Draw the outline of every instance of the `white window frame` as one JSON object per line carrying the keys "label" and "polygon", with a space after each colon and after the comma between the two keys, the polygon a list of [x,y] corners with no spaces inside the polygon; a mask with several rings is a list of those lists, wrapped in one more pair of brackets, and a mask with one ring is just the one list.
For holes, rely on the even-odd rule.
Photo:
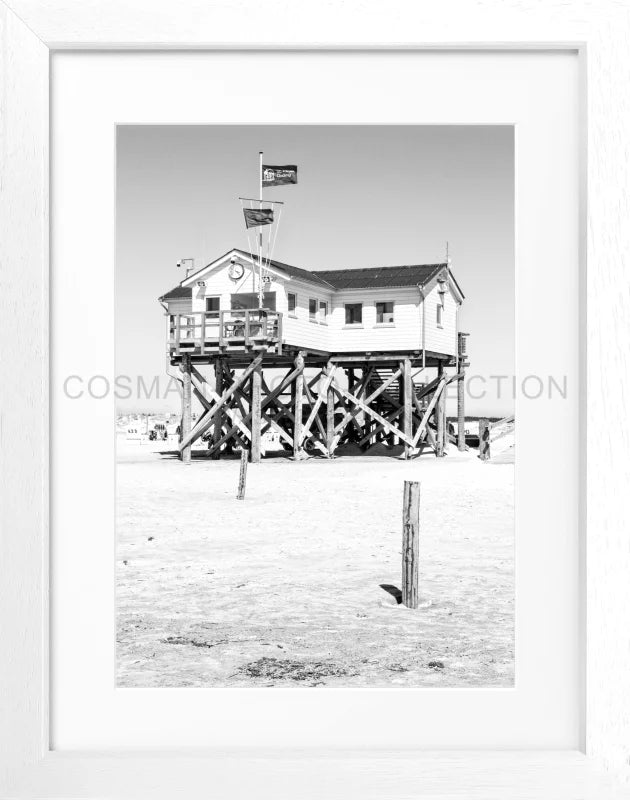
{"label": "white window frame", "polygon": [[442,294],[436,305],[436,324],[439,329],[444,327],[443,323],[444,309],[445,308],[444,303],[444,298]]}
{"label": "white window frame", "polygon": [[[393,300],[375,300],[374,304],[375,318],[375,323],[374,327],[381,328],[390,328],[395,327],[396,323],[396,311],[395,313],[396,306],[396,302]],[[392,305],[392,322],[378,322],[378,304],[384,304],[386,303]]]}
{"label": "white window frame", "polygon": [[[329,305],[328,301],[322,300],[318,300],[318,319],[319,323],[323,325],[327,325],[328,323]],[[322,308],[324,312],[322,315]]]}
{"label": "white window frame", "polygon": [[[364,324],[364,312],[365,304],[362,300],[357,302],[344,302],[344,328],[362,328]],[[351,323],[347,322],[347,317],[346,310],[348,306],[357,306],[357,305],[361,306],[361,322],[353,322]]]}
{"label": "white window frame", "polygon": [[[297,318],[298,296],[297,292],[290,291],[292,292],[287,292],[287,313],[290,318]],[[294,306],[293,310],[290,309],[290,305],[289,298],[294,297]]]}
{"label": "white window frame", "polygon": [[[317,298],[309,297],[308,304],[308,312],[309,322],[314,324],[318,324],[319,306],[319,301]],[[315,310],[311,312],[311,305],[313,302],[315,305]]]}
{"label": "white window frame", "polygon": [[[219,317],[221,309],[221,294],[211,294],[205,296],[204,300],[205,310],[206,315],[212,314],[216,314],[216,319]],[[208,310],[208,300],[216,298],[219,302],[219,308],[216,310]],[[215,318],[215,317],[208,317],[211,318]]]}

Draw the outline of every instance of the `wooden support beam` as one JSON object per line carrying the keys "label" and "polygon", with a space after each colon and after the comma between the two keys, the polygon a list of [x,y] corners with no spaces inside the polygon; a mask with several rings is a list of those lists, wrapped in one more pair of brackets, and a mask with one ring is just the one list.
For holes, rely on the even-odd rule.
{"label": "wooden support beam", "polygon": [[486,461],[490,459],[490,423],[488,419],[479,419],[479,457],[482,461]]}
{"label": "wooden support beam", "polygon": [[[222,358],[215,361],[215,393],[220,397],[222,396],[224,384],[224,366]],[[214,427],[213,431],[212,444],[216,443],[221,437],[223,413],[219,410],[213,414],[213,423]],[[214,450],[213,458],[220,459],[220,449]]]}
{"label": "wooden support beam", "polygon": [[311,387],[316,381],[304,383],[304,390],[309,402],[311,406],[311,411],[308,418],[302,429],[301,434],[300,443],[303,443],[310,434],[310,430],[314,421],[316,423],[319,430],[322,442],[326,442],[326,432],[319,417],[319,410],[322,403],[327,394],[332,376],[326,376],[324,385],[318,395],[316,400],[311,393]]}
{"label": "wooden support beam", "polygon": [[[275,397],[281,394],[284,390],[295,378],[300,370],[296,369],[283,379],[280,385],[261,401],[261,409],[263,409],[273,401]],[[213,444],[213,448],[218,446],[219,447],[225,442],[229,440],[236,430],[237,430],[240,425],[236,424],[230,428],[226,434],[224,434],[216,445]],[[242,424],[249,422],[251,418],[251,411],[239,422]],[[243,376],[241,376],[240,381],[243,382]]]}
{"label": "wooden support beam", "polygon": [[[444,387],[439,393],[435,411],[437,432],[436,437],[436,457],[442,457],[445,455],[445,392]],[[441,362],[438,363],[438,378],[441,382],[444,374],[444,368]]]}
{"label": "wooden support beam", "polygon": [[[411,379],[411,363],[410,359],[404,359],[399,366],[402,374],[403,394],[403,431],[408,440],[413,440],[412,432],[412,407],[413,387]],[[413,445],[413,441],[411,446],[406,445],[405,450],[405,457],[409,458],[411,454],[411,449]]]}
{"label": "wooden support beam", "polygon": [[378,422],[387,430],[393,432],[405,443],[413,446],[413,440],[389,422],[374,410],[368,406],[361,400],[342,389],[338,386],[335,387],[336,392],[342,395],[350,402],[360,407],[365,413]]}
{"label": "wooden support beam", "polygon": [[427,395],[433,392],[439,383],[441,378],[437,377],[420,389],[417,390],[416,395],[417,399],[419,400],[423,398]]}
{"label": "wooden support beam", "polygon": [[[223,407],[232,396],[238,387],[242,385],[249,377],[252,372],[263,361],[263,354],[261,353],[253,360],[245,371],[234,382],[224,393],[212,409],[213,415]],[[205,433],[212,423],[213,416],[199,425],[186,436],[184,436],[179,448],[182,452],[183,449]]]}
{"label": "wooden support beam", "polygon": [[[365,445],[373,435],[377,435],[385,430],[385,427],[379,423],[366,434],[358,443],[360,447]],[[404,411],[400,408],[388,414],[385,418],[388,422],[393,423]],[[394,437],[396,435],[391,431],[387,431],[390,436]]]}
{"label": "wooden support beam", "polygon": [[192,393],[191,370],[191,359],[190,355],[184,355],[182,361],[182,370],[183,374],[182,389],[182,445],[180,446],[181,458],[184,464],[191,464],[191,442],[186,441],[190,436],[192,420]]}
{"label": "wooden support beam", "polygon": [[[216,403],[220,401],[221,397],[214,391],[210,389],[204,377],[193,365],[191,369],[191,379],[195,395],[204,407],[207,413],[213,409],[212,403]],[[222,419],[219,425],[219,436],[223,422],[223,418],[228,417],[234,424],[238,425],[240,432],[246,437],[245,441],[251,440],[251,435],[249,429],[245,425],[241,423],[238,413],[231,408],[226,404],[221,412]],[[205,414],[198,422],[198,425],[206,419],[206,414]],[[214,426],[214,413],[212,413],[213,421]],[[243,418],[245,415],[241,408]]]}
{"label": "wooden support beam", "polygon": [[466,451],[465,430],[465,373],[462,373],[457,382],[457,415],[458,419],[457,446],[459,451]]}
{"label": "wooden support beam", "polygon": [[418,608],[419,560],[419,519],[420,497],[420,486],[419,482],[405,481],[404,486],[403,509],[402,556],[402,602],[406,607],[414,609]]}
{"label": "wooden support beam", "polygon": [[261,372],[261,366],[259,365],[253,370],[251,378],[251,459],[252,463],[260,463],[261,457],[261,381],[262,377]]}
{"label": "wooden support beam", "polygon": [[[420,424],[417,429],[413,438],[413,446],[415,447],[427,427],[429,419],[447,382],[445,375],[435,392],[430,402],[425,411]],[[437,441],[436,443],[436,449],[437,447]]]}
{"label": "wooden support beam", "polygon": [[293,435],[293,455],[295,459],[300,458],[301,452],[302,413],[304,377],[303,371],[304,367],[304,360],[303,353],[299,352],[295,360],[295,366],[298,371],[295,380],[295,398],[294,413],[295,417]]}
{"label": "wooden support beam", "polygon": [[[375,399],[385,392],[388,387],[403,373],[400,369],[394,372],[391,377],[385,381],[368,397],[363,401],[367,404],[369,404]],[[355,407],[350,409],[345,415],[341,422],[335,427],[335,433],[341,432],[346,426],[351,419],[359,413],[360,409]],[[362,384],[361,390],[365,389],[366,384]],[[359,397],[359,392],[355,394]]]}
{"label": "wooden support beam", "polygon": [[494,422],[490,423],[490,428],[491,430],[497,427],[510,424],[515,422],[515,415],[510,415]]}
{"label": "wooden support beam", "polygon": [[[364,432],[362,427],[357,420],[356,416],[352,416],[351,423],[354,430],[344,438],[344,431],[342,431],[338,434],[335,435],[334,446],[336,448],[341,440],[345,438],[350,441],[357,441],[362,436]],[[352,409],[352,404],[348,402],[346,397],[351,397],[354,401],[357,397],[346,392],[347,396],[344,396],[343,391],[333,382],[330,387],[337,396],[341,410],[345,410]]]}
{"label": "wooden support beam", "polygon": [[326,366],[327,375],[326,396],[326,447],[328,457],[333,457],[334,421],[335,408],[334,393],[330,385],[334,379],[334,375],[336,367],[331,361]]}

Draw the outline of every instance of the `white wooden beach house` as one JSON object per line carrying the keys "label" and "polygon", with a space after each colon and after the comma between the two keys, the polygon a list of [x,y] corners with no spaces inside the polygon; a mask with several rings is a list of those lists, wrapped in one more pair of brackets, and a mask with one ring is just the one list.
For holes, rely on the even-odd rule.
{"label": "white wooden beach house", "polygon": [[[427,448],[442,456],[451,435],[446,427],[446,385],[457,380],[459,430],[464,431],[465,334],[459,332],[459,314],[464,296],[447,263],[312,271],[271,260],[264,262],[261,279],[259,263],[251,254],[235,248],[187,277],[159,299],[166,313],[168,357],[182,379],[182,436],[179,446],[183,461],[190,463],[193,443],[209,441],[207,455],[217,457],[234,446],[249,450],[253,461],[261,460],[263,436],[273,432],[298,460],[306,450],[331,457],[340,445],[349,444],[365,448],[379,442],[403,447],[406,458]],[[191,402],[195,397],[204,410],[196,425],[192,427]],[[210,389],[201,368],[206,364],[214,370],[214,389]],[[286,370],[277,388],[265,370]],[[465,447],[463,432],[457,442],[460,449]]]}
{"label": "white wooden beach house", "polygon": [[264,273],[264,316],[259,314],[258,269],[255,258],[243,250],[233,249],[185,278],[180,284],[159,298],[168,314],[168,337],[171,354],[176,356],[184,352],[201,356],[253,348],[263,341],[268,352],[303,350],[323,354],[408,353],[453,362],[458,353],[458,315],[464,296],[447,263],[312,271],[271,260]]}

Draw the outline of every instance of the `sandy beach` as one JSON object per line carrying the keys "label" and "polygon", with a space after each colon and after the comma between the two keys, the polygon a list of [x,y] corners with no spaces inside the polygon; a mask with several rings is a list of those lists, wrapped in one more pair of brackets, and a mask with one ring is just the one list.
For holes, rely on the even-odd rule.
{"label": "sandy beach", "polygon": [[[127,442],[119,435],[117,493],[117,682],[125,687],[406,686],[512,686],[514,649],[513,464],[481,464],[474,451],[438,459],[430,454],[410,462],[380,457],[345,457],[294,462],[280,457],[249,466],[246,499],[236,501],[239,460],[197,460],[185,467],[160,443]],[[420,609],[405,609],[381,584],[400,588],[402,491],[405,478],[421,481],[421,534]]]}

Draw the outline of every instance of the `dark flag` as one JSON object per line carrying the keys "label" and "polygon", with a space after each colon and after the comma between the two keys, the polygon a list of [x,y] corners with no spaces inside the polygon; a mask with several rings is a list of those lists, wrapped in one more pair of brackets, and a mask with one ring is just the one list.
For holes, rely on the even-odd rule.
{"label": "dark flag", "polygon": [[297,165],[292,165],[278,166],[262,165],[262,183],[263,187],[267,187],[291,184],[297,184]]}
{"label": "dark flag", "polygon": [[243,209],[247,229],[248,228],[271,224],[274,220],[273,209]]}

